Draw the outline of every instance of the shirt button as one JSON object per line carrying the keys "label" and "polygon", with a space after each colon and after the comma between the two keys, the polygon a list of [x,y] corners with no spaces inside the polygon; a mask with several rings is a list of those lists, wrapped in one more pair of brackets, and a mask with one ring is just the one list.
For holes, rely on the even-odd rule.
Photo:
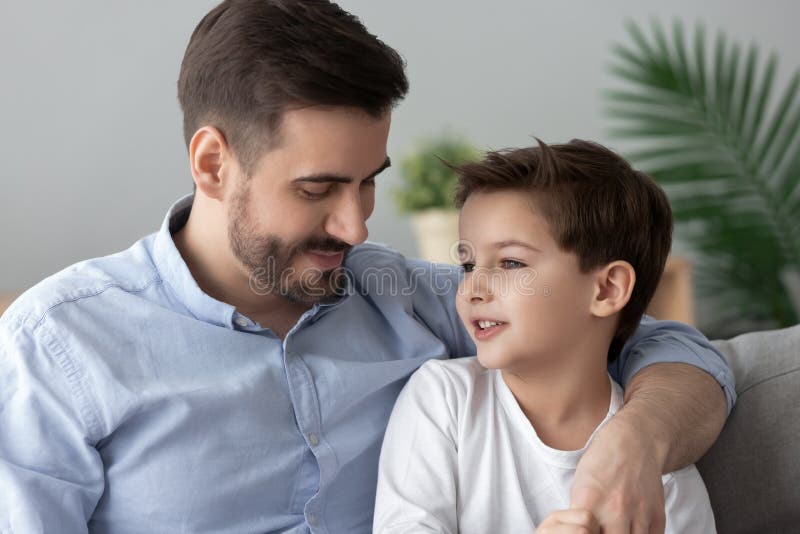
{"label": "shirt button", "polygon": [[318,517],[314,514],[312,513],[308,515],[308,521],[311,526],[317,526],[318,522]]}
{"label": "shirt button", "polygon": [[238,317],[235,321],[236,324],[242,327],[245,327],[249,325],[249,322],[246,318],[242,317]]}
{"label": "shirt button", "polygon": [[313,433],[312,433],[308,435],[308,440],[309,442],[312,447],[316,447],[319,443],[319,439],[317,435]]}

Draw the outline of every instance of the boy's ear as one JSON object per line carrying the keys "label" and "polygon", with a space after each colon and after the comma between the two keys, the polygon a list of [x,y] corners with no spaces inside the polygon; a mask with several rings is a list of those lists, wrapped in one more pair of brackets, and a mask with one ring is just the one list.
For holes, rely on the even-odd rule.
{"label": "boy's ear", "polygon": [[229,177],[231,168],[235,161],[233,154],[223,134],[217,128],[206,126],[197,130],[190,141],[189,150],[189,156],[192,175],[198,191],[210,198],[222,201]]}
{"label": "boy's ear", "polygon": [[595,277],[594,294],[590,306],[590,312],[597,317],[608,317],[620,311],[629,302],[635,283],[636,276],[634,269],[627,261],[614,261],[597,271]]}

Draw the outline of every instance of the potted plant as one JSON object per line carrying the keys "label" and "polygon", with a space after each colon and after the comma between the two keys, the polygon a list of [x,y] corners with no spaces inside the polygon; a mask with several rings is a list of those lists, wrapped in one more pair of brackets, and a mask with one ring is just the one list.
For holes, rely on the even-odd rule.
{"label": "potted plant", "polygon": [[394,191],[394,198],[399,211],[411,214],[411,222],[420,257],[430,261],[450,263],[457,262],[457,257],[452,256],[452,249],[458,238],[458,216],[454,206],[454,196],[457,179],[456,173],[446,164],[456,165],[475,160],[479,155],[475,147],[463,138],[452,134],[443,134],[436,137],[431,137],[420,140],[414,151],[401,160],[400,166],[402,185]]}
{"label": "potted plant", "polygon": [[774,53],[762,63],[757,46],[743,47],[720,33],[709,48],[703,27],[697,26],[689,44],[682,25],[676,21],[669,35],[657,21],[647,33],[634,23],[627,24],[632,46],[616,46],[613,71],[625,85],[620,89],[608,92],[609,114],[617,122],[612,134],[636,141],[638,149],[626,155],[664,187],[672,203],[677,234],[694,249],[697,291],[708,312],[702,321],[713,336],[726,337],[749,329],[789,326],[800,320],[800,135],[800,72],[795,72],[779,99],[772,101],[777,62]]}

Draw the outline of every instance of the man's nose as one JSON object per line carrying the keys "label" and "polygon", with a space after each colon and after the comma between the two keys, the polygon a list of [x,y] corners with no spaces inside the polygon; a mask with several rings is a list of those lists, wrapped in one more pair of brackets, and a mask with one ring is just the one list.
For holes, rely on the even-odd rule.
{"label": "man's nose", "polygon": [[365,213],[361,201],[360,196],[355,196],[347,195],[342,201],[336,204],[332,213],[330,213],[326,221],[325,229],[328,234],[350,245],[356,245],[364,242],[368,235]]}

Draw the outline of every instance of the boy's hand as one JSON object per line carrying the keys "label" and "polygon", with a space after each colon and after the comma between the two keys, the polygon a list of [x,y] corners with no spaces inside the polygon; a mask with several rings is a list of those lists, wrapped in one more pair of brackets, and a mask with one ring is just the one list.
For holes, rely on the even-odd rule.
{"label": "boy's hand", "polygon": [[591,445],[579,462],[571,491],[571,508],[590,510],[602,526],[604,534],[663,534],[665,527],[664,495],[661,474],[660,454],[655,444],[646,431],[632,428],[624,419],[615,417],[596,435]]}
{"label": "boy's hand", "polygon": [[568,510],[561,510],[553,512],[547,516],[543,522],[536,530],[536,534],[600,534],[600,526],[595,517],[588,510],[580,509],[572,509]]}

